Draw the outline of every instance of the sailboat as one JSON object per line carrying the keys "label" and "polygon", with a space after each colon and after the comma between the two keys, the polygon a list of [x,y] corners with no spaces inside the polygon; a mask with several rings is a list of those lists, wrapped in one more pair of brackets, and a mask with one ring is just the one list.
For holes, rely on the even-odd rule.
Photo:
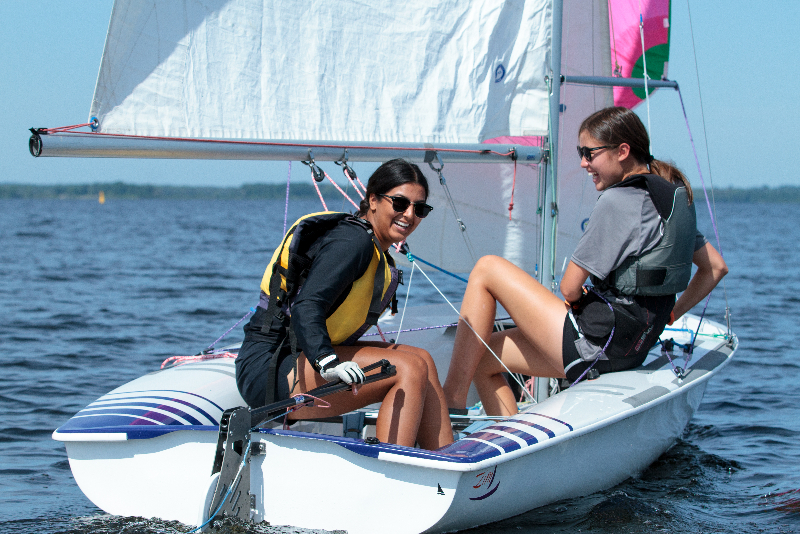
{"label": "sailboat", "polygon": [[[632,107],[656,88],[679,88],[665,77],[669,34],[669,5],[667,0],[563,0],[408,1],[400,7],[386,2],[223,0],[173,2],[115,0],[86,132],[68,128],[35,129],[28,145],[33,156],[284,160],[303,161],[324,178],[323,163],[355,164],[401,157],[428,165],[438,185],[428,201],[437,208],[411,238],[405,269],[424,271],[421,261],[452,273],[467,273],[480,255],[498,254],[521,266],[553,291],[597,196],[569,150],[581,120],[595,110],[615,103]],[[53,438],[64,442],[75,481],[91,501],[108,513],[170,519],[201,526],[224,513],[249,520],[351,532],[449,532],[497,521],[559,500],[607,489],[644,470],[676,441],[698,407],[709,380],[731,360],[739,343],[729,326],[687,314],[662,336],[673,341],[656,346],[641,367],[581,382],[562,391],[548,378],[534,378],[529,402],[516,417],[492,418],[472,409],[454,443],[435,452],[377,442],[369,410],[344,415],[342,421],[255,425],[234,383],[233,346],[161,369],[124,384],[91,403],[54,432]],[[432,352],[442,378],[448,366],[458,316],[446,303],[412,307],[378,323],[384,333]],[[614,450],[599,469],[576,468],[599,450]],[[313,477],[314,505],[303,502]],[[498,310],[498,327],[513,326]]]}

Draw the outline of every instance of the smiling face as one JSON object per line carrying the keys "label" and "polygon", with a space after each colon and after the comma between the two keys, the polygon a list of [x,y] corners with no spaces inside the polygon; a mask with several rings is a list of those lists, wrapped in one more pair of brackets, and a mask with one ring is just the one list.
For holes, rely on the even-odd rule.
{"label": "smiling face", "polygon": [[[592,179],[597,191],[602,191],[610,186],[622,181],[625,174],[621,161],[626,158],[621,157],[621,148],[628,146],[622,144],[621,146],[601,149],[592,152],[592,158],[590,162],[585,158],[581,158],[581,167],[587,171]],[[590,147],[597,147],[609,144],[597,140],[584,130],[580,133],[579,138],[580,146]],[[627,157],[627,151],[623,150],[625,154]]]}
{"label": "smiling face", "polygon": [[376,236],[383,250],[387,250],[392,243],[398,243],[403,241],[414,231],[421,219],[415,216],[413,203],[418,202],[424,203],[426,199],[425,190],[419,183],[407,183],[393,188],[385,193],[386,196],[403,196],[412,202],[404,212],[394,212],[392,201],[384,196],[371,195],[369,201],[369,211],[364,215],[365,219],[371,223]]}

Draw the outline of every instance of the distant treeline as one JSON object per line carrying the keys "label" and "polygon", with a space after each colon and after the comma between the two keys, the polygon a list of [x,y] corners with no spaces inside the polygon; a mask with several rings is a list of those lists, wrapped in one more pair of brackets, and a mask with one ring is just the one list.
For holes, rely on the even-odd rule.
{"label": "distant treeline", "polygon": [[[286,184],[246,184],[239,187],[209,187],[138,185],[116,182],[81,185],[44,185],[0,184],[0,199],[97,199],[102,190],[106,200],[120,199],[215,200],[245,200],[284,199],[286,194]],[[764,186],[760,188],[719,188],[714,190],[715,201],[781,203],[800,203],[800,186],[784,186],[772,188]],[[306,183],[292,184],[289,198],[296,199],[317,197],[313,185]],[[325,197],[333,192],[333,185],[321,184],[320,189]],[[699,188],[695,186],[695,195],[703,194]]]}
{"label": "distant treeline", "polygon": [[[83,185],[46,185],[0,184],[0,199],[97,199],[102,191],[106,200],[119,199],[216,200],[243,200],[284,199],[286,195],[286,184],[246,184],[239,187],[209,187],[138,185],[116,182],[114,183],[99,183]],[[317,194],[312,184],[292,184],[290,190],[290,198],[295,199],[316,197]],[[320,189],[323,195],[330,194],[334,189],[330,184],[320,184]]]}
{"label": "distant treeline", "polygon": [[[722,188],[714,189],[713,194],[713,198],[717,201],[723,201],[753,203],[800,203],[800,187],[796,186],[783,186],[771,188],[766,186],[758,188]],[[693,186],[695,195],[702,194],[702,189]]]}

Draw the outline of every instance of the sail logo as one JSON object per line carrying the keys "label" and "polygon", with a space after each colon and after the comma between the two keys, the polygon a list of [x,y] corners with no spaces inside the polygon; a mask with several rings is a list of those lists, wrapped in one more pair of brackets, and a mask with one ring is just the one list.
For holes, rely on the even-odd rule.
{"label": "sail logo", "polygon": [[505,68],[502,64],[498,64],[498,65],[495,70],[495,83],[497,83],[501,82],[504,78],[506,74],[506,72]]}
{"label": "sail logo", "polygon": [[475,489],[485,488],[485,493],[477,497],[470,497],[470,500],[482,500],[492,495],[499,488],[499,481],[492,487],[493,482],[495,482],[495,478],[497,467],[495,465],[494,470],[481,472],[476,475],[477,483],[472,487]]}

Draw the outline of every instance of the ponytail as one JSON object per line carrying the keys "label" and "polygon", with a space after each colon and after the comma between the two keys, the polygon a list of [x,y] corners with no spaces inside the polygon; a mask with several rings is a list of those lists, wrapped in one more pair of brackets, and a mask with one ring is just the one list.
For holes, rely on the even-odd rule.
{"label": "ponytail", "polygon": [[682,185],[686,188],[689,205],[693,204],[693,193],[688,180],[682,172],[678,168],[667,162],[656,159],[653,159],[649,164],[651,172],[674,184]]}

